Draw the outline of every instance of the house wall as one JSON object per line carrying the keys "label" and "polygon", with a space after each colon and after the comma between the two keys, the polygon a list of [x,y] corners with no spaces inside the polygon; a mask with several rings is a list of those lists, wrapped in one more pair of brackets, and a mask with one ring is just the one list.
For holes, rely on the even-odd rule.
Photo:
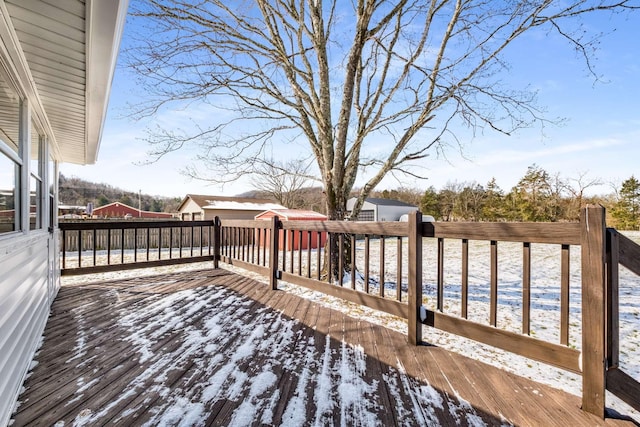
{"label": "house wall", "polygon": [[229,219],[246,220],[253,220],[257,214],[261,213],[262,210],[258,211],[254,210],[235,210],[213,209],[205,209],[205,220],[214,220],[217,215],[221,220]]}
{"label": "house wall", "polygon": [[[398,221],[401,215],[410,213],[417,210],[419,208],[412,206],[399,206],[382,204],[378,205],[365,200],[362,207],[358,218],[359,220],[376,221]],[[346,209],[350,212],[355,204],[355,198],[347,200]]]}
{"label": "house wall", "polygon": [[378,208],[376,221],[398,221],[401,215],[410,213],[416,211],[417,209],[416,207],[408,206],[393,206],[379,205]]}
{"label": "house wall", "polygon": [[132,218],[164,218],[168,219],[174,216],[170,213],[158,212],[142,211],[122,203],[118,202],[96,208],[93,212],[93,217],[100,218],[102,217],[107,218],[124,218],[128,215]]}
{"label": "house wall", "polygon": [[[190,199],[185,202],[185,203],[179,211],[179,218],[183,220],[197,220],[214,219],[206,217],[206,211],[204,214],[202,209],[197,203]],[[194,218],[194,213],[196,215]]]}
{"label": "house wall", "polygon": [[[15,61],[15,57],[7,57],[4,43],[12,37],[6,20],[0,20],[0,66],[4,71],[0,73],[0,185],[0,209],[9,215],[3,216],[0,228],[0,426],[8,425],[22,385],[30,366],[44,330],[52,302],[59,288],[59,275],[57,231],[57,184],[59,152],[53,145],[51,134],[46,132],[46,127],[19,75],[13,75],[14,68],[6,64],[24,64]],[[0,12],[7,16],[0,2]]]}
{"label": "house wall", "polygon": [[118,218],[122,218],[126,215],[130,215],[133,217],[139,217],[139,211],[124,204],[117,203],[115,204],[111,204],[103,207],[97,208],[93,211],[93,216],[97,217]]}
{"label": "house wall", "polygon": [[0,236],[0,316],[0,401],[0,425],[5,425],[8,421],[19,393],[22,383],[41,338],[48,317],[50,304],[59,288],[59,273],[56,269],[55,257],[51,260],[51,254],[56,251],[55,237],[44,229],[37,232],[15,236]]}

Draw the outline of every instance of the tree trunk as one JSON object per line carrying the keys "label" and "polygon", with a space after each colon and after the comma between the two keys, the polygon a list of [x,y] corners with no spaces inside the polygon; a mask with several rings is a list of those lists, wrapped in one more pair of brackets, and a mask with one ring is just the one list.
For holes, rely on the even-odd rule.
{"label": "tree trunk", "polygon": [[[342,234],[343,238],[343,243],[341,247],[340,242],[340,234],[334,233],[330,233],[325,245],[325,254],[321,274],[322,279],[332,283],[340,283],[340,278],[352,270],[351,243],[351,235],[347,234]],[[345,215],[346,201],[342,201],[337,203],[331,203],[327,196],[327,215],[329,220],[340,221],[345,220]],[[340,253],[342,253],[343,267],[342,271],[340,271]]]}

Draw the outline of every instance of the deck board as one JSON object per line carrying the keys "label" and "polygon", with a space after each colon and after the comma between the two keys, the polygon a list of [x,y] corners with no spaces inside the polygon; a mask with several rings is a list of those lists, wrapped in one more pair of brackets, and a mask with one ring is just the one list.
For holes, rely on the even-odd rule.
{"label": "deck board", "polygon": [[267,285],[220,268],[62,287],[54,303],[35,366],[25,384],[13,425],[106,425],[190,425],[466,425],[634,425],[628,421],[596,418],[579,410],[579,398],[432,345],[410,346],[402,334],[283,291],[271,291]]}

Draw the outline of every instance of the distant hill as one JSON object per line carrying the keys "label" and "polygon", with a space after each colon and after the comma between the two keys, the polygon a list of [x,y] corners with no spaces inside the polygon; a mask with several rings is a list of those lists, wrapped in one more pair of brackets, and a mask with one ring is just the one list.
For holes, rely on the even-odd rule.
{"label": "distant hill", "polygon": [[179,205],[182,199],[178,198],[155,196],[128,191],[102,183],[95,183],[75,177],[67,177],[61,174],[59,177],[59,200],[60,204],[79,206],[86,206],[90,201],[96,207],[115,202],[120,202],[138,209],[139,202],[142,210],[154,212],[176,212]]}

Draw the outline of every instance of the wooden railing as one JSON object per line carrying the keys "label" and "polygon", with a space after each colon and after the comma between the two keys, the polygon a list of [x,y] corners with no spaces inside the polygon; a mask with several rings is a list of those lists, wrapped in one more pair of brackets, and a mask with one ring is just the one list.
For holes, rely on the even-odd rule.
{"label": "wooden railing", "polygon": [[[422,343],[424,325],[487,344],[582,375],[583,383],[583,409],[604,417],[606,388],[640,410],[640,387],[637,381],[619,369],[618,296],[618,264],[640,276],[640,246],[605,225],[605,213],[602,207],[591,206],[583,209],[580,223],[423,223],[419,212],[410,216],[408,222],[281,221],[276,216],[270,220],[239,220],[151,223],[61,224],[63,243],[69,233],[77,233],[78,249],[88,240],[99,241],[97,232],[107,233],[107,248],[102,250],[107,262],[97,265],[98,249],[62,252],[63,273],[69,274],[208,260],[217,268],[219,262],[233,264],[266,276],[273,290],[281,280],[388,313],[407,320],[409,344]],[[558,275],[553,281],[553,297],[560,301],[552,307],[540,307],[533,304],[537,271],[533,252],[543,250],[545,257],[557,253]],[[515,267],[517,279],[510,289],[513,305],[501,304],[500,299],[506,286],[499,276],[503,267],[501,248],[521,252]],[[536,336],[532,312],[544,310],[543,328],[553,328],[558,331],[554,339]],[[507,328],[499,322],[506,315],[520,317],[516,328]],[[477,303],[486,308],[486,317],[471,316],[470,307]],[[472,259],[485,258],[484,271],[472,273]],[[581,325],[574,326],[571,321],[572,310],[579,312]],[[126,233],[133,233],[134,248],[126,248]],[[445,249],[454,247],[456,259],[447,256]],[[153,229],[158,229],[158,243],[151,238]],[[70,257],[76,257],[75,265],[70,266]],[[342,272],[337,277],[327,272]],[[452,268],[458,276],[451,277]]]}
{"label": "wooden railing", "polygon": [[[264,220],[249,221],[237,220],[226,220],[221,222],[221,260],[268,276],[274,288],[279,279],[377,309],[403,318],[407,317],[406,307],[408,299],[408,290],[403,279],[403,270],[408,264],[403,243],[406,247],[407,223],[375,222],[310,221],[280,221],[276,218],[270,221]],[[332,271],[335,261],[337,271],[349,271],[348,277],[340,276],[336,283],[328,279],[327,271]],[[379,259],[373,261],[369,255],[370,245],[379,245]],[[393,272],[385,265],[390,257],[397,259]],[[337,245],[325,245],[326,240],[336,240]],[[335,255],[330,248],[344,248]],[[372,269],[374,262],[377,268],[373,277]],[[354,260],[354,264],[347,262],[348,257]],[[358,241],[357,236],[363,236]]]}
{"label": "wooden railing", "polygon": [[[618,341],[617,262],[636,272],[640,272],[640,249],[636,244],[605,226],[604,208],[588,207],[579,223],[422,223],[420,214],[412,215],[408,223],[310,221],[221,221],[220,260],[267,275],[274,290],[282,280],[408,319],[408,341],[414,345],[423,341],[423,324],[583,375],[583,409],[604,417],[604,389],[612,391],[636,409],[640,408],[640,389],[637,382],[617,368]],[[544,326],[558,328],[557,341],[533,337],[531,326],[533,265],[531,248],[535,246],[547,251],[558,251],[559,274],[557,278],[558,296],[558,324]],[[499,248],[503,245],[520,245],[521,252],[519,301],[517,305],[521,319],[519,330],[510,330],[500,327],[498,320],[505,310],[513,316],[513,306],[501,306],[498,302],[501,283],[498,276]],[[469,294],[470,244],[486,243],[488,256],[486,295],[488,310],[486,322],[468,318]],[[445,306],[445,272],[451,260],[445,259],[445,245],[459,245],[461,270],[455,312]],[[571,252],[580,254],[580,287],[581,301],[570,301],[572,273]],[[572,329],[569,310],[576,305],[581,312],[581,327]],[[332,262],[338,262],[339,278],[331,280]],[[426,276],[436,278],[432,287]],[[338,244],[322,244],[325,239]],[[372,256],[371,248],[376,248],[377,256]]]}
{"label": "wooden railing", "polygon": [[61,274],[68,275],[94,273],[166,265],[206,261],[214,259],[213,246],[215,228],[213,221],[148,221],[144,222],[132,221],[84,221],[58,224],[61,230]]}

